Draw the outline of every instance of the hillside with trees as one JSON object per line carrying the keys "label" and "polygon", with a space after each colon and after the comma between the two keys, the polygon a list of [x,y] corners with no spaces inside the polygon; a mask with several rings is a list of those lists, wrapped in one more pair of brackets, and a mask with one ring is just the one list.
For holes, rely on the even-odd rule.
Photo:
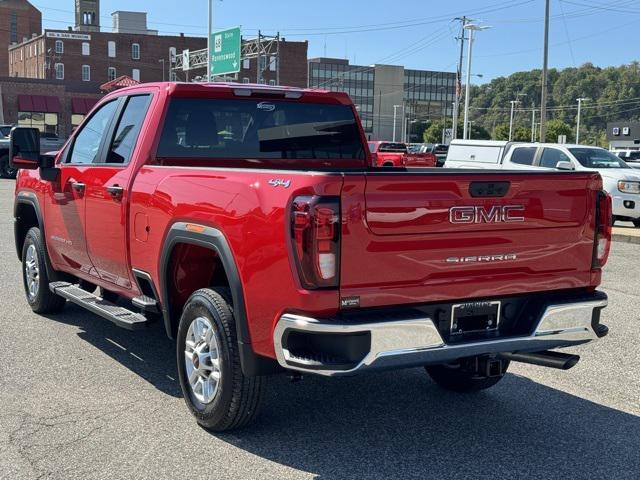
{"label": "hillside with trees", "polygon": [[[624,66],[601,68],[588,63],[578,68],[554,69],[549,70],[548,132],[547,139],[554,142],[561,133],[567,135],[568,141],[574,141],[577,111],[577,97],[587,97],[588,101],[583,102],[581,118],[581,143],[607,146],[606,135],[606,122],[618,120],[640,120],[640,63],[636,62]],[[518,72],[506,77],[499,77],[486,84],[472,87],[470,118],[474,127],[484,130],[494,139],[508,139],[511,100],[518,98],[520,102],[516,110],[514,124],[514,139],[527,141],[531,140],[532,106],[536,109],[536,124],[539,120],[541,80],[541,70],[533,70],[528,72]],[[424,137],[427,142],[436,130],[434,125],[427,125]]]}

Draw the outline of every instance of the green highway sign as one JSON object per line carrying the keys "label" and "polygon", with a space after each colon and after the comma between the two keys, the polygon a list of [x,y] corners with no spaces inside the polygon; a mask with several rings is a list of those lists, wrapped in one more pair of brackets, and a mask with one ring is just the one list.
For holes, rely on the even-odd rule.
{"label": "green highway sign", "polygon": [[210,49],[210,70],[212,77],[240,72],[241,54],[241,36],[240,27],[229,29],[211,33]]}

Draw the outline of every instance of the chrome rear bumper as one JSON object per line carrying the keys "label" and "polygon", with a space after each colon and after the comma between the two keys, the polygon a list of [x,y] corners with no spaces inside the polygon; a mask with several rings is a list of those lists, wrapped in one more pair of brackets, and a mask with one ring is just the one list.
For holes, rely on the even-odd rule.
{"label": "chrome rear bumper", "polygon": [[[506,337],[466,343],[445,343],[432,319],[417,312],[400,319],[362,323],[349,323],[330,320],[321,320],[293,314],[285,314],[279,320],[274,331],[274,342],[277,359],[280,365],[288,369],[329,376],[349,375],[365,370],[407,367],[450,362],[459,358],[504,352],[523,352],[540,351],[585,343],[598,338],[592,321],[597,311],[607,306],[606,298],[547,306],[538,322],[533,334],[528,336]],[[304,334],[331,335],[339,336],[361,334],[368,337],[367,347],[356,361],[333,363],[323,360],[323,355],[318,355],[313,358],[295,355],[289,350],[288,339],[292,331]]]}

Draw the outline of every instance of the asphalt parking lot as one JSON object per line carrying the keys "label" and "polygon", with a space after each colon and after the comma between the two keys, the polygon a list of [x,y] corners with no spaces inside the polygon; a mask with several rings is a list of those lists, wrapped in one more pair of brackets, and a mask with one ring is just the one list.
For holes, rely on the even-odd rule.
{"label": "asphalt parking lot", "polygon": [[517,364],[497,387],[477,395],[461,396],[438,389],[421,368],[342,379],[307,378],[296,384],[279,377],[271,379],[262,415],[254,426],[233,434],[213,435],[198,427],[183,403],[176,377],[174,347],[159,324],[142,332],[127,332],[71,304],[56,317],[46,318],[33,314],[24,299],[19,263],[14,251],[12,223],[13,181],[0,180],[0,282],[0,479],[55,478],[243,478],[276,479],[409,478],[432,479],[517,478],[640,478],[640,262],[640,245],[615,242],[602,285],[611,302],[602,318],[612,332],[603,340],[574,350],[583,357],[578,366],[567,372]]}

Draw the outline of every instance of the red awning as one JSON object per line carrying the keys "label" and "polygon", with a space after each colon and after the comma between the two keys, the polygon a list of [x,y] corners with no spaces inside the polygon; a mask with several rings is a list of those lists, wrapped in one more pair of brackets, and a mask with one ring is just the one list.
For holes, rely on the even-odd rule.
{"label": "red awning", "polygon": [[18,95],[18,111],[31,112],[58,113],[60,112],[60,102],[58,97],[37,95]]}
{"label": "red awning", "polygon": [[71,98],[72,106],[72,114],[79,114],[84,115],[88,114],[93,107],[99,100],[95,98]]}
{"label": "red awning", "polygon": [[102,85],[100,87],[101,91],[110,92],[117,89],[122,88],[133,86],[140,84],[140,82],[135,80],[128,76],[124,75]]}

